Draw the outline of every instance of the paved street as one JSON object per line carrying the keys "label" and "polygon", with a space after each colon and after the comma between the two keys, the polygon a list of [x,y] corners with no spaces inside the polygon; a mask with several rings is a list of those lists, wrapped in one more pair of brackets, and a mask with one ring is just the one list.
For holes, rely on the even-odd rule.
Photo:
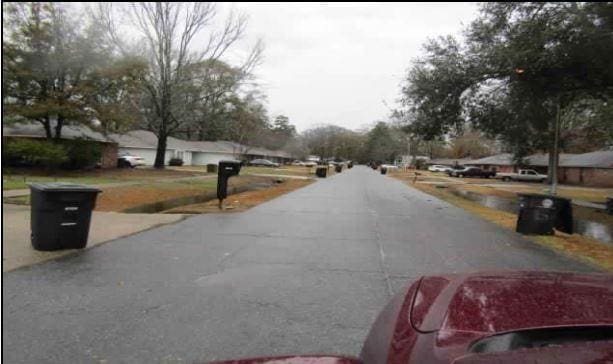
{"label": "paved street", "polygon": [[517,235],[364,167],[357,167],[242,213],[194,216],[183,221],[114,241],[72,256],[3,274],[3,356],[7,363],[62,362],[91,362],[104,359],[111,363],[209,360],[257,355],[272,355],[292,353],[341,353],[357,355],[369,327],[392,293],[398,290],[410,279],[425,273],[503,269],[590,270],[584,266],[531,243]]}

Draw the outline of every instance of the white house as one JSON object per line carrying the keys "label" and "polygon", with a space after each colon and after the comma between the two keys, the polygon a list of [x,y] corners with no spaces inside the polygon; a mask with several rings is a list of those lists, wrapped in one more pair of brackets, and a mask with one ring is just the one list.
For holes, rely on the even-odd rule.
{"label": "white house", "polygon": [[[171,158],[178,158],[182,159],[185,165],[196,165],[217,164],[220,160],[237,159],[245,159],[250,160],[260,158],[264,158],[282,163],[292,161],[292,155],[284,151],[274,151],[263,148],[245,146],[237,143],[226,141],[188,141],[168,136],[165,160],[166,165]],[[137,130],[122,134],[114,134],[110,137],[117,142],[119,146],[119,154],[126,154],[137,155],[145,159],[146,165],[153,165],[155,160],[157,144],[157,138],[152,132],[143,130]]]}

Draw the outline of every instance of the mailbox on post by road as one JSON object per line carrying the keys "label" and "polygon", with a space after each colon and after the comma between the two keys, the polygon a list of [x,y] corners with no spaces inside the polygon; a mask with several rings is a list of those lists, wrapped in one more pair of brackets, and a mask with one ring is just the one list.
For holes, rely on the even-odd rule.
{"label": "mailbox on post by road", "polygon": [[240,171],[241,167],[241,162],[237,161],[220,161],[218,167],[217,197],[219,201],[219,208],[222,208],[223,201],[227,196],[227,185],[228,179],[232,176],[238,175]]}

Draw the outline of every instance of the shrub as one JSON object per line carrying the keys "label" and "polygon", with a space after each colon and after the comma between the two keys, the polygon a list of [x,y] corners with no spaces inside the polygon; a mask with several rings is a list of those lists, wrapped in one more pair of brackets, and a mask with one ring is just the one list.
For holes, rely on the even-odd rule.
{"label": "shrub", "polygon": [[64,168],[73,169],[92,168],[101,160],[101,148],[99,144],[85,139],[76,139],[74,140],[63,140],[62,142],[67,152],[68,160],[62,165]]}
{"label": "shrub", "polygon": [[53,168],[60,165],[68,160],[68,155],[66,149],[60,144],[50,141],[44,140],[22,139],[13,139],[6,143],[3,154],[8,165],[13,166],[37,166]]}
{"label": "shrub", "polygon": [[174,158],[170,159],[168,164],[171,166],[182,166],[183,164],[183,160],[179,158]]}

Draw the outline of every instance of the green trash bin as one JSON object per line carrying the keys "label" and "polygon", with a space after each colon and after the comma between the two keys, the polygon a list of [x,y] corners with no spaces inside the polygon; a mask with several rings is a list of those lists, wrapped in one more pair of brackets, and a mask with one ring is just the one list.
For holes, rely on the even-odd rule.
{"label": "green trash bin", "polygon": [[65,249],[81,249],[86,246],[89,232],[92,211],[95,206],[95,202],[100,189],[82,185],[62,183],[34,183],[30,185],[31,197],[31,242],[34,249],[44,251],[49,251]]}

